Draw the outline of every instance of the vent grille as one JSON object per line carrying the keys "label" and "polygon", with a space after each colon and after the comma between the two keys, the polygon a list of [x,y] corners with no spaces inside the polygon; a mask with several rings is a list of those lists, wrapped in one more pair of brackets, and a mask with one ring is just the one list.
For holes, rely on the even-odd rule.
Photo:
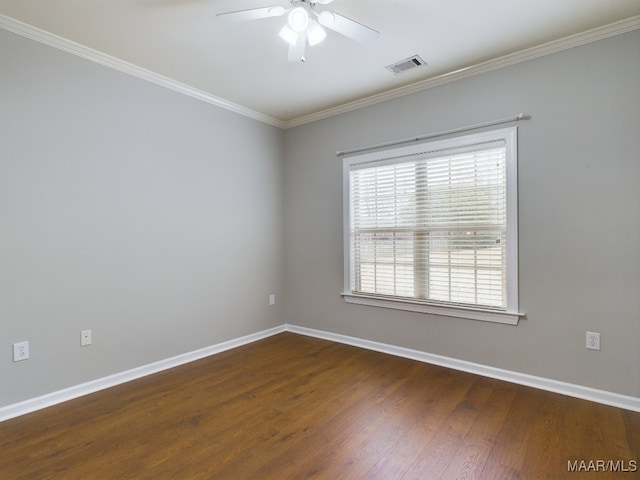
{"label": "vent grille", "polygon": [[385,68],[395,74],[398,74],[417,67],[426,65],[426,62],[422,58],[417,55],[408,58],[387,66]]}

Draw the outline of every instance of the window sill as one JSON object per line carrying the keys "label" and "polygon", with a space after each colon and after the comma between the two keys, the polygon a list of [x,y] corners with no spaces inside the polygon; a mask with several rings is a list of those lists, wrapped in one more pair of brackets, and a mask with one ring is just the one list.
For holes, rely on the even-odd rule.
{"label": "window sill", "polygon": [[345,302],[348,303],[400,310],[446,316],[499,323],[513,325],[517,325],[520,318],[524,316],[524,313],[512,312],[503,312],[488,310],[431,304],[413,301],[354,294],[350,293],[342,293]]}

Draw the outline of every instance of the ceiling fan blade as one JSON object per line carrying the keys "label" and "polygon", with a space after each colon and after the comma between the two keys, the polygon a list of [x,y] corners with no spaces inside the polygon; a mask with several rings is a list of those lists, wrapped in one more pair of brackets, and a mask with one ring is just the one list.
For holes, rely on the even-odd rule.
{"label": "ceiling fan blade", "polygon": [[304,55],[306,46],[307,39],[307,35],[306,30],[298,34],[297,40],[295,44],[290,44],[288,54],[288,62],[305,62],[306,60]]}
{"label": "ceiling fan blade", "polygon": [[347,37],[362,43],[369,43],[373,41],[379,36],[379,32],[373,29],[348,18],[329,10],[323,10],[318,16],[318,23]]}
{"label": "ceiling fan blade", "polygon": [[230,12],[217,14],[216,17],[221,21],[228,23],[232,23],[256,20],[265,18],[282,16],[287,10],[281,6],[273,6]]}

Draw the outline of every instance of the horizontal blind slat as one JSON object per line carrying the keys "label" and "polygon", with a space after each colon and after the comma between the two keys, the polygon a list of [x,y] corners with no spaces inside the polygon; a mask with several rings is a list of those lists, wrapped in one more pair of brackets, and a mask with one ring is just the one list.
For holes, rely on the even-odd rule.
{"label": "horizontal blind slat", "polygon": [[350,172],[350,194],[352,253],[352,269],[355,281],[353,291],[369,293],[493,307],[505,307],[504,274],[505,270],[506,200],[505,148],[483,147],[479,150],[426,158],[417,158],[394,164],[361,166]]}

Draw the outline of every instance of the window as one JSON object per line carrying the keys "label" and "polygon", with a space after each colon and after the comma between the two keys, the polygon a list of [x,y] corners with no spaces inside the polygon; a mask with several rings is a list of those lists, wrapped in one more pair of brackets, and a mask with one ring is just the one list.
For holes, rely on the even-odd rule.
{"label": "window", "polygon": [[345,300],[354,303],[515,324],[519,317],[517,300],[517,194],[516,127],[354,156],[344,160],[345,220]]}

